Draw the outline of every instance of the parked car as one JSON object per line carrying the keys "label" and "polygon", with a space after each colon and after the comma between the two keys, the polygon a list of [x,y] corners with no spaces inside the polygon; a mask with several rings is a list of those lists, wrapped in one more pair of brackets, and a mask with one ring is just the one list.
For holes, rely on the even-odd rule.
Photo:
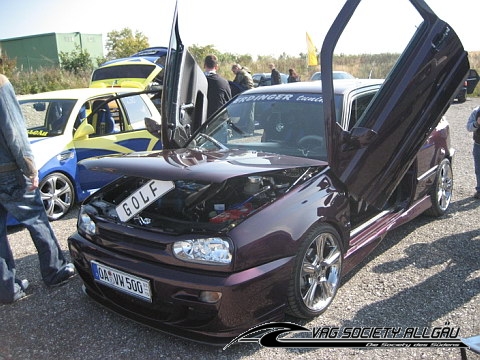
{"label": "parked car", "polygon": [[[252,75],[252,76],[254,84],[254,87],[263,86],[270,86],[271,84],[271,73],[256,73]],[[287,83],[288,81],[288,75],[283,73],[280,73],[282,83]]]}
{"label": "parked car", "polygon": [[472,94],[480,79],[480,77],[478,73],[475,69],[470,69],[467,77],[463,84],[463,85],[458,92],[455,99],[458,101],[456,102],[462,103],[466,101],[467,94]]}
{"label": "parked car", "polygon": [[[354,79],[355,77],[351,74],[347,72],[343,71],[333,71],[332,73],[333,79]],[[321,72],[316,72],[311,76],[310,81],[314,81],[321,80]]]}
{"label": "parked car", "polygon": [[[147,95],[138,93],[138,89],[101,89],[84,88],[48,92],[31,95],[19,96],[19,103],[26,122],[29,138],[39,171],[40,191],[50,220],[56,220],[67,214],[75,202],[80,202],[95,190],[115,179],[117,175],[93,172],[78,164],[82,160],[89,157],[108,154],[126,153],[136,151],[161,149],[161,142],[145,129],[144,117],[149,117],[160,121],[160,114]],[[109,97],[117,95],[126,95],[133,92],[131,96],[108,101]],[[15,219],[9,217],[9,225],[16,224]]]}
{"label": "parked car", "polygon": [[[168,150],[136,153],[83,160],[82,165],[92,170],[104,171],[123,176],[87,198],[80,209],[77,232],[68,238],[70,253],[88,295],[108,308],[139,322],[178,336],[213,344],[225,344],[236,336],[260,323],[283,320],[286,312],[299,318],[309,318],[323,313],[332,302],[344,276],[370,253],[388,232],[426,211],[439,217],[448,210],[453,189],[452,162],[454,151],[450,146],[449,126],[443,116],[469,68],[468,58],[455,32],[437,17],[422,0],[411,0],[427,21],[422,24],[386,80],[332,79],[333,47],[356,7],[348,0],[325,39],[322,51],[323,82],[303,82],[251,89],[234,98],[203,124],[207,85],[201,69],[181,44],[176,20],[167,62],[162,103],[161,141]],[[262,126],[252,134],[246,131],[256,120]]]}
{"label": "parked car", "polygon": [[163,67],[147,59],[140,57],[132,57],[108,61],[93,71],[91,76],[90,87],[99,88],[117,88],[126,87],[131,88],[157,90],[161,89],[163,78]]}
{"label": "parked car", "polygon": [[142,50],[130,56],[131,57],[140,57],[148,60],[154,63],[163,67],[165,64],[166,57],[168,52],[168,48],[166,47],[161,47],[157,46],[155,47],[150,47]]}

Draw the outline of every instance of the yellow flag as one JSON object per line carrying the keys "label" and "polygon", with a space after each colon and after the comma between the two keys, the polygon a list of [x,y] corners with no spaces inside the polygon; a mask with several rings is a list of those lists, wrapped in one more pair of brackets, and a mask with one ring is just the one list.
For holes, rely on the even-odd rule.
{"label": "yellow flag", "polygon": [[308,33],[307,31],[306,36],[308,56],[308,66],[313,66],[318,65],[318,61],[316,52],[316,48],[313,43]]}

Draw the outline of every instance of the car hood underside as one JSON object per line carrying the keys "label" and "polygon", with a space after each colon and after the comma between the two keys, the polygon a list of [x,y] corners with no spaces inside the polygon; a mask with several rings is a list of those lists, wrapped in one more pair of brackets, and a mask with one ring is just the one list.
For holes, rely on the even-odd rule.
{"label": "car hood underside", "polygon": [[[298,186],[327,168],[327,163],[317,160],[241,151],[211,152],[206,153],[185,149],[171,151],[148,152],[84,160],[83,164],[92,170],[107,171],[125,176],[94,194],[84,204],[84,208],[91,214],[97,214],[114,222],[121,222],[172,234],[183,234],[191,232],[223,231],[282,197]],[[133,207],[125,205],[134,192],[152,181],[159,181],[163,184],[169,184],[170,189],[147,207],[133,211]],[[127,207],[128,216],[122,215]]]}
{"label": "car hood underside", "polygon": [[187,180],[192,179],[210,182],[221,182],[229,178],[262,172],[292,168],[315,167],[325,167],[327,163],[319,160],[240,150],[234,150],[214,152],[205,152],[188,149],[178,149],[176,150],[166,150],[155,152],[140,152],[111,156],[92,158],[82,161],[81,164],[91,170],[129,176],[141,177],[149,179],[168,180]]}

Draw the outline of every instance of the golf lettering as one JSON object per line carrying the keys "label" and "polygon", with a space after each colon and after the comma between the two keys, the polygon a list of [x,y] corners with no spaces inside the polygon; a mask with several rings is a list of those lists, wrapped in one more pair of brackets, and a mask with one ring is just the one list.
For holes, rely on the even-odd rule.
{"label": "golf lettering", "polygon": [[122,207],[126,215],[129,216],[136,213],[150,203],[152,197],[153,199],[157,196],[158,189],[155,181],[151,181],[146,188],[144,187],[135,193],[130,197],[123,203]]}
{"label": "golf lettering", "polygon": [[120,203],[116,208],[118,218],[125,223],[138,214],[156,200],[176,187],[172,181],[150,180],[141,187],[135,191]]}

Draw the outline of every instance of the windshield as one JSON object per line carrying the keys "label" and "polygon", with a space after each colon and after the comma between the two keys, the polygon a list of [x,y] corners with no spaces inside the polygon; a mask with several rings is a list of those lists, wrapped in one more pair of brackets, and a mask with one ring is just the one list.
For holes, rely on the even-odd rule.
{"label": "windshield", "polygon": [[71,99],[47,99],[45,100],[21,100],[19,101],[22,112],[25,119],[29,137],[49,137],[63,134],[64,130],[76,101]]}
{"label": "windshield", "polygon": [[326,145],[324,137],[323,102],[322,94],[316,93],[262,93],[260,94],[245,94],[238,97],[200,128],[193,140],[189,143],[187,147],[208,150],[239,149],[275,153],[285,155],[306,157],[315,159],[326,160]]}

